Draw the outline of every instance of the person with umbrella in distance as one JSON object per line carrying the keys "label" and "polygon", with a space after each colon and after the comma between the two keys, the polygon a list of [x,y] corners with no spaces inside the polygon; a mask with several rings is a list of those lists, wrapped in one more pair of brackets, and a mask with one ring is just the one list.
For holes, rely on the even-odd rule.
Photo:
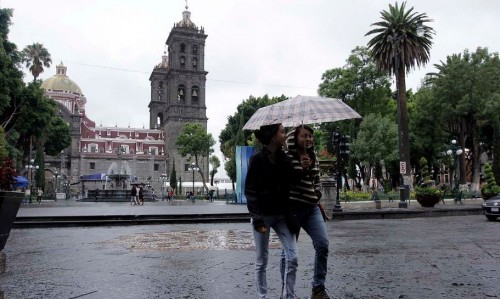
{"label": "person with umbrella in distance", "polygon": [[[300,125],[290,130],[288,134],[287,143],[287,154],[290,159],[295,170],[301,173],[299,184],[294,185],[290,191],[290,200],[292,212],[301,227],[311,238],[315,252],[311,299],[330,299],[325,289],[325,282],[327,271],[327,262],[329,250],[329,242],[326,229],[325,220],[328,219],[319,202],[321,198],[321,187],[319,171],[319,163],[314,151],[313,138],[313,130],[310,126],[304,125]],[[280,269],[283,277],[285,265],[285,255],[283,250]]]}
{"label": "person with umbrella in distance", "polygon": [[295,284],[298,261],[296,238],[297,227],[293,227],[287,220],[290,183],[289,177],[292,175],[293,169],[289,159],[282,149],[286,141],[285,128],[280,124],[260,126],[260,129],[255,131],[255,135],[263,146],[262,150],[253,155],[250,161],[245,183],[245,193],[247,200],[247,205],[251,218],[256,250],[256,259],[255,266],[257,285],[257,291],[259,298],[269,298],[267,292],[267,282],[266,275],[268,260],[270,228],[273,228],[279,238],[284,250],[285,261],[284,266],[284,298],[295,298]]}

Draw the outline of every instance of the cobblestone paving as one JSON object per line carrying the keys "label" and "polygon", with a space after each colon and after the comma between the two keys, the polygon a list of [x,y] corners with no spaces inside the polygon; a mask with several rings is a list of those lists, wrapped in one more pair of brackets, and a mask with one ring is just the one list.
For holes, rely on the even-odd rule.
{"label": "cobblestone paving", "polygon": [[[109,227],[36,229],[13,229],[4,251],[7,255],[7,271],[0,275],[0,287],[5,293],[5,298],[194,298],[234,299],[255,298],[253,241],[250,224],[164,225]],[[327,279],[327,288],[332,298],[357,298],[361,299],[390,298],[500,298],[500,222],[488,222],[483,215],[450,217],[372,220],[332,221],[327,223],[330,241],[329,273]],[[306,234],[302,233],[299,242],[299,268],[297,284],[298,295],[302,298],[309,296],[312,273],[313,248]],[[270,298],[278,298],[280,287],[278,262],[280,253],[279,246],[275,239],[270,255],[268,278]]]}

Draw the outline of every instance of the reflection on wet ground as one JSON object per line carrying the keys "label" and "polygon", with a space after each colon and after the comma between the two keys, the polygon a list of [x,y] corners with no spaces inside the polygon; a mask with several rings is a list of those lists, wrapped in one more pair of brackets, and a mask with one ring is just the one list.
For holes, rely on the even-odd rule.
{"label": "reflection on wet ground", "polygon": [[[134,251],[147,250],[187,250],[255,250],[253,234],[251,231],[241,230],[185,230],[183,231],[164,232],[152,233],[144,233],[121,236],[115,239],[103,242],[105,244],[116,244],[124,246]],[[279,239],[275,233],[271,231],[269,248],[273,249],[277,249],[281,248]]]}

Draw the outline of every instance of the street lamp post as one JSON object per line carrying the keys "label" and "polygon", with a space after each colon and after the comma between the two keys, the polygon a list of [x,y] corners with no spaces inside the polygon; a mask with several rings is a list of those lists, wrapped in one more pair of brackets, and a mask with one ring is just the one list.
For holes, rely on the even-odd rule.
{"label": "street lamp post", "polygon": [[193,198],[192,198],[194,201],[194,197],[195,191],[194,193],[195,187],[195,172],[198,171],[199,171],[199,169],[198,164],[197,166],[195,162],[192,162],[188,169],[190,171],[192,171],[192,186]]}
{"label": "street lamp post", "polygon": [[459,185],[459,181],[458,183],[459,177],[458,162],[458,158],[463,152],[462,148],[458,145],[457,146],[457,142],[454,138],[451,142],[450,148],[448,149],[446,153],[451,156],[452,156],[453,160],[453,176],[454,184],[452,183],[454,185],[454,189],[458,191]]}
{"label": "street lamp post", "polygon": [[57,199],[58,183],[58,177],[61,175],[56,171],[53,175],[54,181],[55,179],[54,188],[54,197],[56,201]]}
{"label": "street lamp post", "polygon": [[164,201],[165,195],[165,183],[167,179],[167,175],[166,173],[162,173],[160,176],[160,178],[162,182],[161,191],[162,201]]}
{"label": "street lamp post", "polygon": [[25,165],[25,169],[30,172],[29,173],[30,180],[29,182],[30,186],[29,187],[30,192],[29,203],[32,203],[32,199],[34,191],[33,186],[34,188],[33,181],[33,170],[35,170],[35,171],[39,169],[39,166],[34,163],[34,159],[31,159],[28,165]]}

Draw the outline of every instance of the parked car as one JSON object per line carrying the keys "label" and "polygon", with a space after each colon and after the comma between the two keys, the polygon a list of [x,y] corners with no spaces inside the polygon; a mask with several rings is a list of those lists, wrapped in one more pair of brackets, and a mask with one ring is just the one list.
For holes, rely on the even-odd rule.
{"label": "parked car", "polygon": [[500,218],[500,196],[496,196],[491,198],[485,201],[482,205],[483,213],[487,218],[487,219],[491,221],[495,221],[499,216]]}

